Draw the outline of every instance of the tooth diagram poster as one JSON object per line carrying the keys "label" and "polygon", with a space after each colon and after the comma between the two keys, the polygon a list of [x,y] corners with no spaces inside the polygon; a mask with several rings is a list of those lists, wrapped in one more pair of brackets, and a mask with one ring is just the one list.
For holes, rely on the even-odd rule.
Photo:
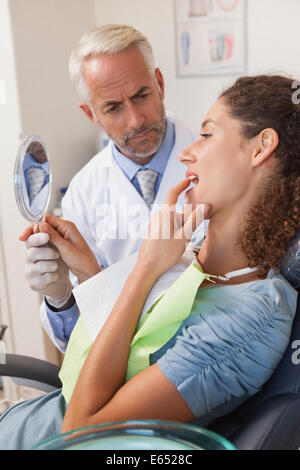
{"label": "tooth diagram poster", "polygon": [[181,77],[187,76],[243,74],[246,72],[247,52],[247,0],[174,0],[175,27],[176,33],[176,47],[177,75]]}

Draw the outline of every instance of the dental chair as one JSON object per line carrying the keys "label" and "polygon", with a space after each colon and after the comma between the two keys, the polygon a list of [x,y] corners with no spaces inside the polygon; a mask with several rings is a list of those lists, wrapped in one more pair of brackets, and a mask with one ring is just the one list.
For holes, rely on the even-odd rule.
{"label": "dental chair", "polygon": [[[298,295],[298,302],[289,344],[283,357],[276,370],[267,383],[263,386],[262,390],[253,396],[245,403],[232,413],[220,418],[210,425],[208,429],[225,438],[239,450],[298,450],[300,446],[300,295]],[[44,391],[49,391],[62,386],[58,377],[59,367],[43,361],[19,355],[6,354],[6,364],[0,364],[0,376],[10,376],[16,381],[25,385],[34,386]],[[281,265],[281,272],[300,293],[300,231],[299,229],[289,246]]]}
{"label": "dental chair", "polygon": [[5,364],[0,363],[0,376],[5,377],[10,377],[16,384],[33,388],[47,393],[59,388],[61,388],[62,385],[58,375],[60,367],[54,364],[38,359],[27,356],[12,354],[6,354]]}
{"label": "dental chair", "polygon": [[263,386],[262,390],[253,396],[244,404],[232,413],[217,420],[211,425],[210,429],[226,438],[235,445],[237,449],[244,450],[298,450],[300,446],[300,294],[300,228],[291,241],[286,254],[281,263],[281,273],[298,291],[297,307],[289,343],[285,353],[276,370],[267,383]]}
{"label": "dental chair", "polygon": [[215,421],[209,428],[211,430],[226,438],[239,450],[298,450],[300,446],[300,295],[298,293],[298,304],[290,341],[286,351],[281,361],[273,375],[260,391],[234,412]]}

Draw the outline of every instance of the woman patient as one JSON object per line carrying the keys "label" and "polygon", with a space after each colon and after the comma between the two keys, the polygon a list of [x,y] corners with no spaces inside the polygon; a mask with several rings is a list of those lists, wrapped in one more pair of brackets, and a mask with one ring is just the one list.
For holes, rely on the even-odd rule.
{"label": "woman patient", "polygon": [[[29,448],[48,436],[97,423],[135,419],[163,419],[184,422],[196,422],[204,426],[236,408],[250,396],[260,390],[276,368],[288,344],[296,305],[297,292],[279,273],[278,267],[290,241],[300,223],[300,108],[292,102],[292,80],[278,76],[242,77],[219,97],[203,121],[199,138],[178,156],[187,169],[187,177],[195,175],[194,187],[186,193],[186,200],[195,210],[184,226],[171,231],[171,239],[145,238],[136,263],[109,317],[87,356],[68,406],[59,391],[19,404],[7,411],[0,419],[0,448]],[[126,382],[126,376],[130,345],[135,333],[143,306],[151,289],[161,275],[177,263],[184,252],[188,234],[195,225],[196,207],[205,203],[206,218],[210,220],[206,238],[196,257],[204,272],[218,276],[233,272],[227,281],[215,277],[215,285],[206,279],[199,287],[190,313],[173,336],[150,357],[150,365]],[[46,232],[68,266],[82,282],[99,270],[94,257],[73,225],[50,216],[40,229]],[[169,191],[165,205],[172,210],[179,195],[190,186],[188,177]],[[151,218],[149,230],[152,234],[161,232],[164,222],[165,208]]]}

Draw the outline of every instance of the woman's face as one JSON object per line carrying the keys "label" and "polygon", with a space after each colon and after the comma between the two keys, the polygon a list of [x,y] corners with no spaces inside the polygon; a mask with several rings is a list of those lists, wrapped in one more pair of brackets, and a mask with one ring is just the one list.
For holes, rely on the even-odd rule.
{"label": "woman's face", "polygon": [[199,138],[179,155],[179,160],[187,166],[186,176],[194,175],[198,178],[194,182],[194,187],[187,191],[185,196],[187,204],[209,204],[211,208],[209,216],[224,208],[232,206],[246,197],[252,170],[250,144],[240,134],[240,126],[239,121],[230,117],[228,108],[222,100],[218,100],[208,112],[202,124]]}

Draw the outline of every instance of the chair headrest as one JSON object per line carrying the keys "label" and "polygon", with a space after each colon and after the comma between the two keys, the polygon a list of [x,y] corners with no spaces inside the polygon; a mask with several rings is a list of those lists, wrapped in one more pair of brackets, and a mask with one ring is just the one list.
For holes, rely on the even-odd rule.
{"label": "chair headrest", "polygon": [[282,260],[280,267],[281,274],[289,281],[291,285],[297,289],[300,289],[300,230],[299,228],[294,236],[291,240],[286,253]]}

